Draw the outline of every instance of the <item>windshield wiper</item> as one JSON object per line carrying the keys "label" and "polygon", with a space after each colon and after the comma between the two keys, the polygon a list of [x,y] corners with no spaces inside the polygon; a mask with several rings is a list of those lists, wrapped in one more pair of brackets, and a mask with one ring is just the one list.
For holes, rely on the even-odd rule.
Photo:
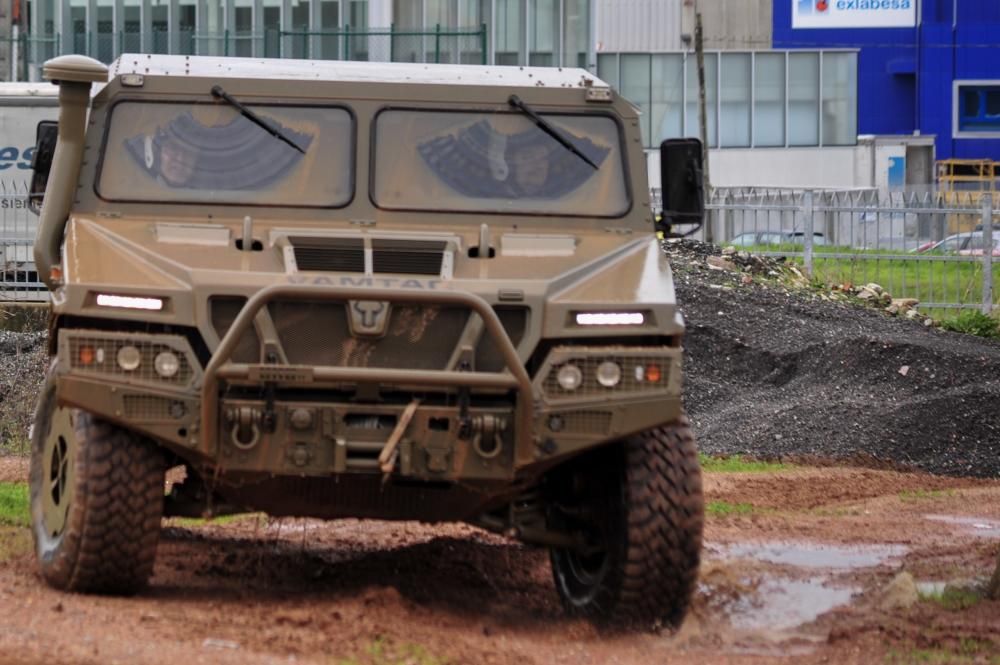
{"label": "windshield wiper", "polygon": [[556,128],[530,108],[516,95],[513,94],[507,99],[510,106],[519,110],[526,115],[544,132],[550,136],[568,150],[588,164],[595,170],[599,170],[599,166],[588,157],[580,150]]}
{"label": "windshield wiper", "polygon": [[305,150],[303,149],[284,133],[259,116],[223,90],[220,85],[214,85],[211,90],[212,96],[222,100],[235,108],[245,117],[262,128],[276,138],[280,139],[300,153],[305,154]]}

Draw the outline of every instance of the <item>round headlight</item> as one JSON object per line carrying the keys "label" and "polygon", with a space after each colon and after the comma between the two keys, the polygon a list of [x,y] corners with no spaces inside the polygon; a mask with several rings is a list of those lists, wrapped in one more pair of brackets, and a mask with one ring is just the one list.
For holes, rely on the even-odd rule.
{"label": "round headlight", "polygon": [[132,345],[126,345],[119,349],[117,356],[118,365],[125,371],[132,371],[138,368],[141,362],[141,354],[138,348]]}
{"label": "round headlight", "polygon": [[621,368],[617,363],[610,361],[604,361],[597,367],[596,374],[597,381],[603,386],[608,388],[612,388],[619,384],[621,380]]}
{"label": "round headlight", "polygon": [[178,373],[180,366],[179,359],[173,352],[167,351],[163,351],[156,356],[154,360],[154,367],[158,375],[163,378],[168,379],[173,377]]}
{"label": "round headlight", "polygon": [[564,364],[558,371],[557,376],[557,380],[560,387],[567,391],[571,391],[575,390],[581,385],[583,378],[581,370],[576,366],[572,364]]}

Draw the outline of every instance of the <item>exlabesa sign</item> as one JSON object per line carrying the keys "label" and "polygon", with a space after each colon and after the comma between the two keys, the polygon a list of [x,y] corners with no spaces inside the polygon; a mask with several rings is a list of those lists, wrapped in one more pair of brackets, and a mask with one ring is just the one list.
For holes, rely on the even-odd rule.
{"label": "exlabesa sign", "polygon": [[792,27],[813,29],[832,28],[863,28],[914,27],[916,19],[916,0],[792,0]]}

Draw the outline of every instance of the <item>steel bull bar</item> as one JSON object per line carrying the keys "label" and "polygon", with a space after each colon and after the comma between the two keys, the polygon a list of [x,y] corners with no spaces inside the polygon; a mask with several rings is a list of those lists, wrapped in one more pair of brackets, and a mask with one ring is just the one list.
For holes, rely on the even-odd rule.
{"label": "steel bull bar", "polygon": [[[530,378],[493,308],[481,297],[472,293],[455,291],[422,291],[416,290],[317,285],[273,285],[262,289],[248,300],[224,336],[204,371],[201,389],[201,419],[203,436],[214,440],[218,433],[219,380],[252,381],[264,371],[280,368],[295,369],[298,376],[308,376],[310,380],[326,383],[346,382],[407,384],[431,387],[451,387],[517,389],[514,447],[516,465],[532,462],[533,451],[524,442],[528,441],[532,430],[534,396]],[[232,363],[230,359],[239,341],[253,324],[256,316],[267,304],[279,298],[340,301],[358,300],[410,304],[465,306],[482,319],[485,329],[500,350],[506,367],[504,372],[487,372],[440,370],[413,370],[393,368],[310,366]]]}

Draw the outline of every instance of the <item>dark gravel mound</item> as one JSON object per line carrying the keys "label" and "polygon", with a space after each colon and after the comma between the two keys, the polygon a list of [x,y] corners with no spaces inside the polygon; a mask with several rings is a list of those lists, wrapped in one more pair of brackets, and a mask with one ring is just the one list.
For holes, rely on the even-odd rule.
{"label": "dark gravel mound", "polygon": [[46,332],[22,332],[0,331],[0,454],[24,454],[28,452],[28,432],[33,418],[35,405],[44,377],[48,361],[46,349]]}
{"label": "dark gravel mound", "polygon": [[749,280],[744,274],[707,268],[705,257],[719,252],[707,245],[685,241],[664,246],[674,269],[678,296],[689,327],[686,343],[686,403],[703,451],[715,454],[744,454],[768,458],[811,456],[839,459],[863,458],[917,467],[934,473],[988,477],[1000,476],[1000,343],[928,327],[919,322],[891,317],[876,309],[829,301],[810,289],[783,286],[779,278]]}

